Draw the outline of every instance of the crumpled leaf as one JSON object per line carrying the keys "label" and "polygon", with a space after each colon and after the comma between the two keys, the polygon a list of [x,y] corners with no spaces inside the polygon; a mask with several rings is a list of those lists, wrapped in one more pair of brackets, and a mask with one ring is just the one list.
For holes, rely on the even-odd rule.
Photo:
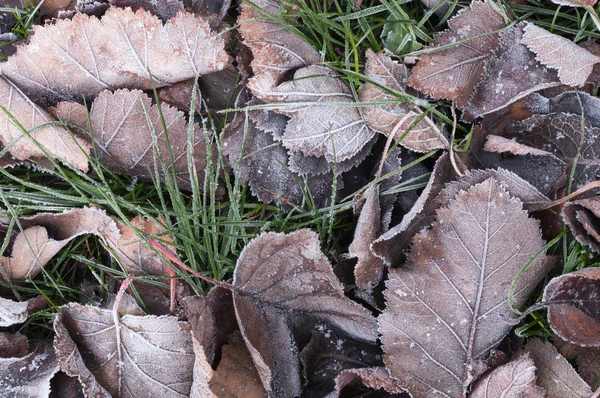
{"label": "crumpled leaf", "polygon": [[[50,115],[27,97],[15,84],[0,75],[0,106],[5,108],[0,110],[0,140],[3,146],[13,145],[9,148],[8,153],[18,160],[25,160],[38,157],[46,157],[45,152],[50,156],[64,161],[85,172],[88,170],[88,156],[90,152],[91,146],[87,141],[74,136],[66,129],[60,126],[54,125],[41,126],[55,121]],[[12,121],[12,116],[30,135],[36,141],[40,144],[43,150]]]}
{"label": "crumpled leaf", "polygon": [[1,73],[30,95],[70,99],[91,98],[106,89],[127,88],[151,89],[189,79],[224,68],[229,62],[229,57],[224,50],[224,40],[221,36],[211,32],[207,23],[192,14],[180,12],[176,17],[163,25],[157,17],[143,10],[135,12],[130,9],[110,8],[101,20],[77,13],[72,20],[59,20],[50,25],[35,25],[28,44],[19,48],[18,52],[0,66]]}
{"label": "crumpled leaf", "polygon": [[577,373],[565,358],[559,354],[555,347],[549,342],[545,343],[538,339],[534,338],[528,340],[525,350],[533,360],[537,369],[538,378],[537,381],[538,385],[545,388],[548,397],[574,398],[589,398],[592,392],[589,386],[581,379]]}
{"label": "crumpled leaf", "polygon": [[[395,130],[395,137],[403,147],[419,152],[428,152],[434,149],[445,149],[450,145],[433,121],[427,116],[420,121],[406,134],[408,129],[424,112],[416,106],[407,103],[397,102],[383,105],[369,106],[363,107],[363,114],[370,128],[388,136]],[[408,72],[405,66],[394,61],[383,52],[375,53],[369,49],[366,56],[365,76],[382,86],[395,91],[404,92]],[[398,101],[397,97],[372,82],[367,82],[359,92],[359,98],[360,102]]]}
{"label": "crumpled leaf", "polygon": [[26,318],[28,314],[28,305],[27,301],[23,301],[19,302],[4,298],[0,297],[0,327],[7,327],[12,325],[21,323],[25,322]]}
{"label": "crumpled leaf", "polygon": [[374,367],[370,368],[346,369],[341,371],[335,378],[335,390],[325,398],[335,398],[344,397],[342,392],[345,387],[357,384],[375,390],[383,390],[392,394],[401,394],[407,391],[399,385],[397,381],[392,378],[384,367]]}
{"label": "crumpled leaf", "polygon": [[554,333],[567,342],[588,347],[600,347],[600,297],[598,293],[600,289],[600,268],[588,268],[581,270],[561,275],[552,279],[544,289],[543,302],[548,308],[548,321]]}
{"label": "crumpled leaf", "polygon": [[[12,245],[9,245],[10,255],[5,253],[0,259],[0,265],[11,279],[20,279],[31,278],[37,275],[53,256],[73,239],[84,234],[93,234],[103,237],[111,236],[118,241],[120,235],[115,223],[103,210],[88,207],[80,209],[74,209],[59,214],[41,213],[32,217],[18,219],[23,232],[13,231]],[[0,219],[1,223],[8,224],[9,219]]]}
{"label": "crumpled leaf", "polygon": [[[297,70],[294,75],[294,80],[281,84],[272,92],[277,101],[289,103],[289,106],[281,106],[277,111],[292,117],[288,122],[282,141],[284,146],[293,151],[301,151],[304,155],[323,156],[331,163],[339,162],[352,158],[370,141],[374,134],[368,127],[356,107],[352,106],[354,99],[348,86],[340,79],[335,71],[327,67],[316,65]],[[295,103],[302,103],[302,105],[292,105]]]}
{"label": "crumpled leaf", "polygon": [[135,11],[139,9],[145,10],[159,17],[163,21],[167,21],[177,16],[178,12],[184,11],[184,3],[180,0],[108,0],[109,3],[114,6],[123,8],[130,7]]}
{"label": "crumpled leaf", "polygon": [[[254,75],[248,82],[248,87],[257,98],[268,102],[271,98],[270,94],[281,81],[285,74],[289,71],[314,64],[320,61],[320,54],[314,47],[301,37],[275,21],[264,16],[249,4],[242,2],[240,15],[238,19],[239,31],[243,39],[243,44],[250,48],[254,58],[250,65]],[[274,2],[264,2],[269,4],[265,11],[272,14],[279,14],[278,0]]]}
{"label": "crumpled leaf", "polygon": [[[520,200],[514,198],[492,177],[466,191],[462,191],[445,207],[438,209],[435,222],[431,229],[414,236],[406,268],[391,269],[385,292],[387,308],[378,319],[386,364],[392,376],[400,381],[415,398],[431,396],[437,392],[450,396],[462,396],[478,373],[483,369],[491,350],[498,345],[512,327],[502,322],[501,315],[509,315],[508,296],[509,286],[519,271],[543,246],[538,222],[527,217]],[[545,267],[543,256],[538,256],[520,280],[514,296],[515,306],[520,307],[544,275]]]}
{"label": "crumpled leaf", "polygon": [[579,242],[590,247],[596,252],[600,252],[600,231],[597,226],[600,225],[598,218],[600,215],[600,199],[598,196],[588,199],[584,199],[566,203],[561,210],[561,215],[575,237]]}
{"label": "crumpled leaf", "polygon": [[318,236],[310,230],[302,229],[289,234],[269,233],[262,234],[247,245],[239,257],[234,274],[234,304],[239,326],[265,388],[270,395],[281,397],[293,397],[301,394],[300,367],[295,339],[309,336],[310,331],[317,323],[324,323],[353,339],[374,342],[377,338],[376,323],[369,311],[346,298],[341,284],[335,276],[327,259],[320,251]]}
{"label": "crumpled leaf", "polygon": [[[412,74],[407,80],[408,85],[436,98],[455,100],[458,107],[464,107],[472,93],[474,88],[481,79],[485,60],[492,55],[499,42],[498,33],[491,33],[507,26],[504,18],[487,3],[480,1],[472,1],[470,9],[463,9],[455,17],[448,21],[449,29],[436,36],[439,46],[445,46],[485,34],[487,35],[441,50],[437,50],[420,56],[419,62],[412,69]],[[435,49],[436,46],[431,46],[426,49]]]}
{"label": "crumpled leaf", "polygon": [[188,397],[192,383],[192,376],[194,357],[189,325],[169,316],[148,316],[124,315],[115,320],[112,311],[73,303],[61,307],[54,323],[55,338],[54,345],[61,370],[69,375],[78,377],[86,396],[126,397],[157,396]]}
{"label": "crumpled leaf", "polygon": [[579,375],[589,386],[597,386],[600,379],[600,348],[592,347],[583,347],[569,343],[555,336],[552,340],[558,351],[568,360],[574,362]]}
{"label": "crumpled leaf", "polygon": [[5,397],[18,398],[45,398],[49,396],[50,392],[50,380],[59,369],[54,352],[51,345],[47,344],[42,344],[29,354],[21,357],[4,358],[0,358],[0,390]]}
{"label": "crumpled leaf", "polygon": [[560,81],[564,84],[572,86],[583,86],[592,72],[595,64],[600,63],[600,58],[591,53],[567,39],[549,32],[544,29],[532,24],[528,24],[524,29],[524,33],[522,41],[530,50],[536,54],[536,59],[541,63],[546,66],[557,70]]}
{"label": "crumpled leaf", "polygon": [[29,342],[26,336],[18,332],[13,334],[5,332],[0,332],[0,358],[4,358],[21,357],[26,356],[29,352]]}
{"label": "crumpled leaf", "polygon": [[545,389],[536,386],[536,368],[534,363],[528,354],[524,354],[510,362],[495,369],[483,377],[475,386],[468,397],[473,398],[493,398],[497,397],[512,398],[545,398]]}

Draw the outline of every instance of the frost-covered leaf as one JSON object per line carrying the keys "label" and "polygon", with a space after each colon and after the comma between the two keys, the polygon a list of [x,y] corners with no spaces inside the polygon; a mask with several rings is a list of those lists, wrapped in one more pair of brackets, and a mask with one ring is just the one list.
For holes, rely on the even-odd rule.
{"label": "frost-covered leaf", "polygon": [[114,6],[123,8],[130,7],[135,11],[139,9],[145,10],[159,17],[163,21],[167,21],[173,18],[175,18],[180,11],[184,11],[184,3],[180,0],[108,0],[109,3]]}
{"label": "frost-covered leaf", "polygon": [[565,358],[559,354],[555,347],[549,342],[545,343],[538,339],[529,339],[525,347],[525,351],[530,355],[534,362],[537,369],[537,373],[538,377],[537,381],[538,385],[545,388],[548,397],[575,398],[589,398],[592,392],[589,386],[581,379],[577,373]]}
{"label": "frost-covered leaf", "polygon": [[343,397],[343,389],[348,386],[357,385],[363,386],[373,390],[382,390],[391,394],[401,394],[407,391],[400,386],[398,382],[392,378],[384,367],[372,367],[370,368],[346,369],[341,371],[335,378],[335,390],[325,398],[336,398]]}
{"label": "frost-covered leaf", "polygon": [[[239,31],[243,39],[243,43],[250,49],[254,58],[250,65],[254,75],[248,82],[248,87],[257,98],[267,101],[271,98],[270,94],[281,81],[285,74],[289,71],[314,64],[320,61],[320,54],[314,47],[301,37],[277,22],[263,15],[247,3],[242,3],[240,15],[238,19]],[[279,13],[278,1],[272,2],[265,12],[274,13]]]}
{"label": "frost-covered leaf", "polygon": [[[448,48],[435,50],[435,46],[427,48],[434,51],[422,55],[407,82],[408,85],[434,97],[455,100],[458,107],[465,107],[475,87],[482,77],[484,69],[484,63],[493,53],[499,42],[497,31],[506,26],[505,20],[489,3],[480,1],[472,1],[470,9],[461,10],[454,18],[448,21],[450,28],[436,37],[439,46],[451,46]],[[469,40],[463,43],[455,44],[465,40]]]}
{"label": "frost-covered leaf", "polygon": [[19,398],[47,398],[50,394],[50,381],[59,368],[56,357],[51,345],[47,344],[41,344],[30,354],[20,357],[4,358],[0,358],[0,392],[4,397]]}
{"label": "frost-covered leaf", "polygon": [[532,359],[526,353],[510,362],[497,368],[483,377],[476,385],[469,396],[469,398],[494,398],[498,397],[509,398],[545,398],[545,389],[536,386],[536,368]]}
{"label": "frost-covered leaf", "polygon": [[600,379],[600,348],[592,347],[583,347],[563,341],[563,340],[555,336],[552,340],[558,351],[569,361],[574,361],[578,373],[587,384],[591,386],[597,386]]}
{"label": "frost-covered leaf", "polygon": [[374,342],[377,338],[376,322],[369,311],[345,297],[341,283],[336,278],[326,257],[321,253],[318,236],[312,231],[302,229],[288,235],[276,233],[264,233],[245,246],[238,260],[234,274],[234,303],[239,326],[264,386],[269,394],[280,397],[293,397],[301,394],[300,364],[297,355],[296,339],[310,337],[310,331],[318,324],[326,324],[353,339]]}
{"label": "frost-covered leaf", "polygon": [[567,39],[549,32],[544,29],[532,24],[528,24],[524,29],[524,34],[521,41],[533,52],[536,54],[536,59],[541,63],[546,66],[557,70],[560,81],[564,84],[572,86],[583,86],[592,72],[595,64],[600,63],[600,58],[591,53]]}
{"label": "frost-covered leaf", "polygon": [[585,7],[594,6],[596,2],[596,0],[550,0],[555,4],[571,6],[576,7]]}
{"label": "frost-covered leaf", "polygon": [[[448,142],[433,121],[427,116],[417,123],[417,120],[424,112],[416,106],[406,103],[396,102],[383,105],[367,106],[362,109],[366,121],[371,128],[388,136],[395,130],[395,137],[399,143],[409,149],[420,152],[426,152],[436,149],[444,149],[448,147]],[[375,53],[368,49],[364,75],[378,84],[367,82],[358,94],[360,102],[373,102],[398,101],[397,97],[380,86],[399,92],[404,92],[405,85],[408,73],[407,68],[402,64],[395,62],[383,52]],[[416,121],[416,125],[406,132]]]}
{"label": "frost-covered leaf", "polygon": [[[544,246],[537,220],[529,219],[518,199],[514,198],[492,177],[466,191],[462,191],[445,207],[438,209],[433,227],[414,237],[406,268],[391,269],[385,292],[388,307],[378,319],[386,364],[392,376],[399,380],[415,398],[435,395],[462,396],[477,375],[483,370],[491,350],[499,344],[512,327],[502,321],[501,316],[509,314],[508,297],[509,286],[519,271]],[[537,257],[520,280],[514,298],[517,308],[522,305],[545,273],[543,255]]]}
{"label": "frost-covered leaf", "polygon": [[25,322],[27,316],[46,305],[46,299],[42,296],[38,296],[25,301],[16,301],[0,297],[0,327],[6,327]]}
{"label": "frost-covered leaf", "polygon": [[21,357],[26,356],[29,352],[29,342],[26,336],[18,332],[13,334],[6,332],[0,332],[0,358],[4,358]]}
{"label": "frost-covered leaf", "polygon": [[130,9],[111,8],[101,20],[78,13],[72,20],[60,20],[45,26],[35,25],[28,44],[19,48],[18,52],[0,67],[1,73],[30,95],[71,99],[90,98],[106,89],[127,88],[149,89],[170,84],[222,69],[229,63],[229,57],[224,50],[224,39],[211,31],[207,23],[191,14],[182,12],[163,25],[157,17],[143,10],[134,12]]}
{"label": "frost-covered leaf", "polygon": [[567,342],[588,347],[600,347],[600,268],[588,268],[581,270],[561,275],[552,279],[544,289],[543,301],[548,308],[548,321],[554,333]]}
{"label": "frost-covered leaf", "polygon": [[112,311],[73,303],[61,307],[54,323],[55,338],[54,345],[61,370],[69,375],[78,377],[86,396],[113,397],[166,396],[173,397],[189,397],[192,381],[194,356],[189,325],[172,317],[124,315],[115,319]]}
{"label": "frost-covered leaf", "polygon": [[[67,212],[59,214],[43,213],[31,217],[18,219],[22,232],[17,229],[14,233],[9,245],[10,255],[4,254],[0,259],[0,266],[4,267],[4,272],[12,279],[21,279],[35,277],[52,257],[75,237],[85,234],[91,234],[118,239],[119,232],[114,221],[107,215],[105,211],[94,208],[85,208],[81,209],[73,209]],[[11,220],[5,219],[0,219],[1,223],[8,224]]]}
{"label": "frost-covered leaf", "polygon": [[330,163],[343,161],[351,158],[358,153],[370,141],[374,134],[366,124],[357,108],[353,106],[354,99],[348,86],[338,77],[337,73],[328,67],[314,65],[298,70],[294,75],[294,80],[281,84],[272,93],[276,101],[288,103],[278,108],[280,112],[292,117],[288,122],[283,139],[283,145],[293,151],[300,151],[304,154],[320,157],[324,156]]}
{"label": "frost-covered leaf", "polygon": [[570,228],[572,233],[579,242],[590,247],[596,252],[600,252],[600,231],[598,227],[600,223],[598,219],[600,216],[600,197],[594,197],[592,198],[579,200],[567,203],[562,208],[561,213],[565,222]]}
{"label": "frost-covered leaf", "polygon": [[[45,157],[45,152],[54,158],[60,159],[85,172],[88,170],[88,156],[90,152],[91,146],[86,140],[73,136],[66,128],[56,125],[44,125],[55,121],[50,115],[26,96],[15,84],[0,75],[0,107],[5,108],[0,110],[0,140],[3,146],[11,146],[8,151],[15,159],[22,160]],[[29,132],[30,138],[25,134],[21,128]],[[13,118],[22,126],[20,127],[11,119]],[[36,145],[35,141],[40,144],[41,148]]]}

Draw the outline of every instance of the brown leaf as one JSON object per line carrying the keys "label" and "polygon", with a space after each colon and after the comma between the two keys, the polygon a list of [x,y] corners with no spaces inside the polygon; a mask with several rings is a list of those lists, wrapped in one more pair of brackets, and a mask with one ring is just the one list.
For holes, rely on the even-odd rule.
{"label": "brown leaf", "polygon": [[424,112],[416,106],[406,103],[399,102],[398,98],[380,86],[399,92],[404,92],[408,72],[405,66],[394,61],[383,52],[375,53],[368,48],[366,56],[365,76],[377,83],[377,85],[368,81],[359,92],[359,101],[366,102],[398,101],[384,105],[367,106],[362,109],[366,121],[371,128],[388,136],[395,130],[395,139],[406,148],[419,152],[428,152],[434,149],[448,149],[448,142],[433,121],[427,116],[420,121],[407,133],[406,132]]}
{"label": "brown leaf", "polygon": [[600,379],[600,348],[592,347],[583,347],[569,343],[555,336],[553,339],[553,343],[560,353],[562,355],[569,361],[574,361],[578,373],[585,382],[592,387],[597,386]]}
{"label": "brown leaf", "polygon": [[577,240],[582,244],[587,245],[595,251],[600,253],[600,230],[596,227],[599,225],[598,218],[600,215],[600,197],[595,197],[566,203],[561,210],[561,214],[566,224],[570,227],[571,231]]}
{"label": "brown leaf", "polygon": [[[83,234],[92,234],[103,237],[113,237],[118,240],[119,232],[114,221],[102,210],[94,208],[85,208],[81,209],[73,209],[67,212],[59,214],[41,213],[32,217],[20,218],[19,223],[23,231],[17,233],[10,248],[10,256],[6,255],[0,257],[0,265],[11,279],[20,279],[31,278],[37,275],[53,256],[73,239]],[[4,218],[4,224],[10,221]]]}
{"label": "brown leaf", "polygon": [[555,4],[571,6],[576,7],[586,7],[595,5],[596,1],[597,0],[550,0]]}
{"label": "brown leaf", "polygon": [[82,385],[86,396],[104,396],[125,397],[158,396],[188,397],[191,389],[194,359],[189,324],[168,316],[145,316],[125,315],[115,320],[112,311],[73,303],[61,307],[54,322],[55,338],[54,345],[62,371],[71,376],[77,376]]}
{"label": "brown leaf", "polygon": [[[320,62],[320,56],[317,50],[304,39],[273,20],[266,17],[246,3],[242,3],[240,15],[238,19],[239,31],[243,39],[243,44],[250,48],[254,58],[250,65],[255,75],[248,81],[248,87],[257,98],[267,101],[271,98],[270,94],[288,71],[311,65]],[[278,2],[274,2],[266,12],[279,14]]]}
{"label": "brown leaf", "polygon": [[[13,83],[0,76],[0,105],[7,110],[0,110],[0,141],[5,146],[12,145],[8,151],[15,159],[25,160],[37,157],[45,157],[47,153],[50,157],[60,159],[85,172],[88,170],[88,156],[90,152],[91,146],[88,142],[74,136],[65,128],[55,125],[44,125],[55,121],[48,113],[34,103]],[[11,119],[11,115],[22,126],[18,127]],[[35,142],[36,140],[42,148],[37,146]],[[29,138],[22,129],[28,132]]]}
{"label": "brown leaf", "polygon": [[600,297],[598,293],[600,289],[600,268],[589,268],[555,277],[549,282],[544,291],[543,301],[548,307],[548,321],[553,331],[561,338],[570,343],[588,347],[600,347]]}
{"label": "brown leaf", "polygon": [[589,386],[582,380],[569,363],[563,356],[559,354],[555,347],[549,342],[545,343],[538,339],[530,339],[525,347],[525,351],[530,355],[534,362],[538,372],[538,385],[544,387],[549,398],[589,398],[592,392]]}
{"label": "brown leaf", "polygon": [[[499,42],[498,33],[491,33],[505,27],[506,23],[503,17],[495,11],[493,7],[481,1],[472,1],[470,9],[461,10],[454,18],[448,21],[450,28],[436,37],[437,42],[441,46],[453,45],[447,49],[435,50],[435,45],[427,48],[434,51],[421,56],[419,62],[412,70],[412,74],[407,81],[408,85],[436,98],[455,100],[458,107],[464,107],[483,74],[485,60],[490,57]],[[464,40],[468,41],[457,45],[453,44]],[[467,40],[481,35],[486,35],[475,39]]]}
{"label": "brown leaf", "polygon": [[222,69],[229,63],[229,57],[224,50],[224,39],[211,31],[207,23],[191,14],[182,12],[163,25],[157,17],[143,10],[134,12],[130,9],[111,8],[101,20],[78,13],[72,20],[60,20],[45,26],[35,25],[28,45],[20,47],[17,53],[1,66],[1,73],[31,95],[46,97],[55,97],[68,99],[95,96],[105,89],[128,88],[150,89],[170,84]]}
{"label": "brown leaf", "polygon": [[356,384],[361,385],[374,390],[383,390],[386,392],[393,394],[401,394],[407,391],[399,385],[397,381],[392,378],[384,367],[373,367],[371,368],[349,369],[342,370],[335,378],[335,391],[325,397],[328,398],[338,398],[343,396],[342,392],[345,387]]}
{"label": "brown leaf", "polygon": [[511,398],[545,398],[545,389],[536,386],[536,368],[533,361],[527,353],[504,365],[497,368],[483,377],[476,385],[469,396],[469,398],[494,398],[498,397]]}
{"label": "brown leaf", "polygon": [[583,86],[592,72],[595,64],[600,63],[600,57],[594,55],[567,39],[549,32],[544,29],[532,24],[528,24],[524,29],[524,34],[521,41],[533,52],[536,54],[536,59],[541,63],[546,66],[557,70],[560,81],[564,84],[572,86]]}
{"label": "brown leaf", "polygon": [[318,322],[327,324],[351,338],[366,341],[373,341],[377,339],[376,323],[369,311],[346,298],[342,286],[333,273],[329,261],[320,251],[318,236],[312,231],[302,229],[288,235],[273,233],[262,234],[246,246],[239,257],[234,274],[234,302],[238,323],[264,386],[269,394],[280,397],[293,397],[301,393],[300,365],[298,359],[295,338],[308,335]]}
{"label": "brown leaf", "polygon": [[122,8],[131,7],[135,11],[142,9],[147,11],[159,17],[163,21],[167,21],[173,18],[175,18],[180,11],[184,11],[184,3],[180,0],[107,0],[111,5]]}
{"label": "brown leaf", "polygon": [[[272,93],[278,101],[290,103],[290,106],[281,106],[278,111],[292,117],[288,123],[283,138],[283,145],[293,151],[300,151],[304,154],[320,157],[324,156],[330,163],[339,162],[349,159],[358,154],[363,147],[370,141],[374,134],[367,126],[357,108],[351,105],[354,99],[349,88],[338,76],[336,72],[328,67],[314,65],[298,70],[294,75],[294,80],[279,85]],[[303,105],[292,105],[295,103],[303,103]]]}
{"label": "brown leaf", "polygon": [[45,398],[49,396],[50,392],[50,380],[59,369],[54,352],[51,345],[47,344],[41,344],[31,353],[22,357],[0,358],[0,390],[3,396],[14,398]]}
{"label": "brown leaf", "polygon": [[25,322],[26,318],[28,314],[28,305],[27,301],[19,302],[1,297],[0,298],[0,327],[7,327],[12,325],[21,323]]}
{"label": "brown leaf", "polygon": [[190,398],[217,398],[216,396],[210,388],[208,383],[214,375],[214,371],[206,357],[202,344],[193,336],[192,338],[195,357],[193,372],[193,381],[190,393]]}
{"label": "brown leaf", "polygon": [[[509,286],[519,271],[544,245],[537,221],[528,218],[519,200],[513,197],[495,180],[490,178],[466,191],[462,191],[445,207],[438,209],[435,223],[431,229],[414,236],[406,269],[391,269],[385,292],[388,307],[378,319],[386,364],[392,376],[401,381],[415,398],[429,396],[437,392],[450,396],[463,396],[473,378],[473,368],[477,370],[512,327],[502,322],[501,315],[509,315],[508,298]],[[545,274],[543,256],[538,256],[521,279],[514,296],[516,306],[520,307]]]}
{"label": "brown leaf", "polygon": [[14,334],[9,333],[5,332],[0,332],[0,358],[22,357],[27,355],[29,352],[29,342],[26,336],[18,332]]}

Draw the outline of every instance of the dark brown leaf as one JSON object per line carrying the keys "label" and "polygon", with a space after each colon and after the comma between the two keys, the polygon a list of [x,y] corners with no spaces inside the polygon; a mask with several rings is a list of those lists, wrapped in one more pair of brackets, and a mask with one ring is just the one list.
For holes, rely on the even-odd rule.
{"label": "dark brown leaf", "polygon": [[590,247],[596,252],[600,252],[600,231],[598,227],[600,224],[598,217],[600,217],[600,197],[597,196],[592,198],[575,201],[565,204],[561,210],[561,214],[565,222],[570,228],[572,233],[579,242]]}
{"label": "dark brown leaf", "polygon": [[5,332],[0,332],[0,358],[22,357],[27,355],[29,352],[29,342],[26,336],[18,332],[14,334],[9,333]]}
{"label": "dark brown leaf", "polygon": [[594,387],[597,386],[600,379],[600,348],[592,347],[582,347],[574,344],[568,343],[561,339],[555,336],[553,339],[553,343],[560,353],[562,355],[569,361],[574,361],[578,373],[587,384]]}
{"label": "dark brown leaf", "polygon": [[51,345],[47,344],[41,344],[31,353],[22,357],[0,358],[0,391],[4,397],[19,398],[44,398],[49,396],[50,392],[50,380],[59,369],[54,352]]}
{"label": "dark brown leaf", "polygon": [[[514,198],[494,179],[490,178],[466,191],[462,191],[445,207],[438,209],[435,222],[432,228],[415,236],[406,269],[391,269],[385,292],[387,307],[379,319],[386,364],[392,375],[408,388],[413,397],[428,397],[436,393],[453,397],[462,396],[473,381],[473,370],[481,371],[479,364],[487,359],[491,349],[495,348],[512,327],[502,322],[501,315],[509,315],[508,296],[509,286],[519,271],[544,246],[537,221],[528,218],[520,200]],[[516,306],[520,308],[545,273],[543,256],[538,256],[520,280],[514,296]]]}
{"label": "dark brown leaf", "polygon": [[130,7],[135,11],[142,9],[147,11],[159,17],[163,21],[167,21],[173,18],[175,18],[180,11],[184,11],[184,3],[180,0],[108,0],[109,3],[114,6],[123,8]]}
{"label": "dark brown leaf", "polygon": [[303,336],[307,338],[316,324],[327,324],[351,338],[374,342],[377,338],[376,323],[369,311],[345,298],[342,286],[335,276],[327,259],[320,251],[318,237],[314,232],[304,229],[288,235],[273,233],[262,234],[245,247],[238,261],[234,274],[234,302],[238,323],[263,383],[269,394],[280,397],[292,397],[301,394],[300,367],[295,339]]}
{"label": "dark brown leaf", "polygon": [[361,385],[374,390],[382,390],[392,394],[403,394],[402,396],[408,396],[404,394],[407,391],[399,385],[398,382],[391,377],[385,368],[381,367],[374,367],[370,368],[350,369],[343,370],[336,376],[335,381],[336,389],[325,398],[335,398],[344,397],[342,392],[345,387],[356,384]]}

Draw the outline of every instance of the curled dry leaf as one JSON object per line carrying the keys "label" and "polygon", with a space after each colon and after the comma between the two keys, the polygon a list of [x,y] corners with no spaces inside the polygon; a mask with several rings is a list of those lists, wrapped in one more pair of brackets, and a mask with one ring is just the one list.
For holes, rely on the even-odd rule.
{"label": "curled dry leaf", "polygon": [[483,377],[476,385],[469,396],[471,398],[494,398],[498,397],[509,398],[542,398],[546,397],[545,390],[536,385],[536,368],[534,363],[528,354],[524,354],[510,362],[495,369]]}
{"label": "curled dry leaf", "polygon": [[561,338],[570,343],[588,347],[600,347],[600,294],[600,268],[589,268],[555,277],[549,282],[544,291],[543,302],[548,308],[548,321],[553,331]]}
{"label": "curled dry leaf", "polygon": [[55,354],[50,344],[42,344],[29,354],[21,357],[4,358],[0,358],[0,391],[4,397],[19,398],[47,398],[50,394],[50,381],[55,374],[59,369]]}
{"label": "curled dry leaf", "polygon": [[[22,160],[45,157],[46,153],[50,156],[61,160],[85,172],[88,170],[88,156],[90,152],[91,146],[88,142],[75,136],[62,126],[54,125],[45,125],[55,121],[50,115],[27,97],[15,84],[0,75],[0,106],[4,108],[0,110],[0,140],[3,146],[11,146],[8,151],[15,159]],[[13,117],[21,126],[17,125],[12,119]],[[28,131],[27,136],[22,130]]]}
{"label": "curled dry leaf", "polygon": [[27,301],[20,302],[0,297],[0,327],[7,327],[12,325],[21,323],[25,322],[26,318],[28,314],[28,305]]}
{"label": "curled dry leaf", "polygon": [[19,48],[18,52],[0,67],[1,73],[30,95],[71,99],[90,98],[106,89],[125,88],[151,89],[189,79],[224,68],[229,62],[229,57],[225,51],[223,38],[212,32],[206,22],[192,14],[180,12],[176,17],[163,25],[157,17],[143,10],[134,12],[130,9],[111,8],[101,20],[78,13],[72,20],[59,20],[50,25],[35,25],[28,44]]}
{"label": "curled dry leaf", "polygon": [[572,233],[579,242],[590,247],[596,252],[600,252],[600,230],[598,229],[600,213],[600,197],[597,196],[592,198],[575,201],[565,204],[561,210],[561,214],[565,222],[570,228]]}
{"label": "curled dry leaf", "polygon": [[[12,279],[21,279],[35,277],[52,257],[75,237],[86,234],[94,234],[105,238],[110,237],[118,241],[120,235],[115,223],[104,211],[94,208],[85,208],[81,209],[74,209],[61,214],[41,213],[32,217],[18,219],[22,232],[16,233],[9,247],[10,255],[4,254],[0,259],[0,266],[4,267],[4,272]],[[0,220],[7,224],[9,220]]]}
{"label": "curled dry leaf", "polygon": [[[264,16],[261,12],[256,10],[249,3],[242,3],[240,15],[238,19],[239,31],[243,39],[243,44],[250,48],[254,59],[251,64],[254,76],[248,81],[248,87],[257,98],[267,101],[271,99],[270,92],[279,84],[286,73],[292,70],[311,65],[320,61],[320,56],[318,51],[304,39],[276,21]],[[264,11],[275,14],[279,13],[278,1],[269,4]]]}
{"label": "curled dry leaf", "polygon": [[145,10],[159,17],[163,21],[167,21],[173,18],[175,18],[180,11],[184,11],[184,3],[180,0],[158,0],[160,1],[152,0],[107,0],[112,6],[123,8],[130,7],[135,11],[139,9]]}
{"label": "curled dry leaf", "polygon": [[600,63],[600,57],[591,53],[567,39],[549,32],[544,29],[532,24],[528,24],[524,29],[524,33],[522,41],[530,50],[536,54],[536,59],[544,65],[557,70],[560,81],[564,84],[572,86],[583,86],[592,72],[595,64]]}
{"label": "curled dry leaf", "polygon": [[86,396],[115,397],[164,396],[177,397],[188,397],[191,390],[194,356],[189,325],[172,317],[124,315],[115,319],[112,311],[73,303],[61,307],[54,323],[55,338],[54,345],[61,370],[69,375],[78,377]]}
{"label": "curled dry leaf", "polygon": [[452,46],[445,49],[435,50],[435,46],[427,48],[434,51],[421,56],[418,63],[412,70],[412,74],[407,81],[408,85],[434,97],[455,100],[458,107],[465,107],[475,87],[482,77],[485,60],[492,55],[499,42],[497,31],[505,27],[506,23],[504,19],[490,4],[480,1],[472,1],[470,9],[461,10],[455,17],[448,21],[450,29],[435,37],[440,46]]}
{"label": "curled dry leaf", "polygon": [[374,342],[377,338],[376,323],[369,311],[345,297],[342,286],[335,276],[327,259],[320,251],[318,236],[312,231],[302,229],[288,235],[275,233],[262,234],[246,246],[239,257],[234,274],[234,305],[239,326],[265,388],[270,395],[281,397],[293,397],[301,394],[300,367],[295,339],[308,337],[317,323],[326,324],[354,339]]}
{"label": "curled dry leaf", "polygon": [[370,368],[350,369],[342,370],[335,378],[335,390],[325,398],[335,398],[344,397],[342,392],[345,387],[357,384],[374,390],[382,390],[391,394],[401,394],[407,391],[399,385],[397,381],[392,378],[384,367],[374,367]]}
{"label": "curled dry leaf", "polygon": [[581,379],[577,373],[565,358],[559,354],[555,347],[549,342],[545,343],[538,339],[529,339],[525,348],[525,350],[533,360],[537,369],[538,378],[537,381],[538,385],[545,388],[548,397],[575,398],[589,398],[592,392],[589,386]]}
{"label": "curled dry leaf", "polygon": [[331,163],[344,161],[358,154],[365,145],[369,143],[374,134],[366,124],[357,108],[353,106],[354,98],[348,86],[342,81],[334,70],[323,66],[314,65],[298,70],[294,75],[294,80],[279,85],[272,93],[277,100],[287,103],[285,106],[281,106],[278,111],[292,117],[288,122],[283,139],[283,145],[293,151],[299,151],[306,155],[323,156]]}
{"label": "curled dry leaf", "polygon": [[[388,307],[378,319],[386,364],[392,376],[399,380],[415,398],[432,396],[437,393],[448,396],[463,396],[476,376],[472,370],[481,371],[492,349],[498,345],[512,327],[502,321],[501,316],[509,314],[508,293],[510,284],[521,269],[544,246],[537,221],[529,218],[518,199],[514,198],[492,177],[466,191],[462,191],[443,208],[439,208],[432,228],[414,237],[406,269],[391,269],[385,292]],[[514,296],[515,305],[521,306],[545,274],[543,256],[538,256],[520,280]]]}
{"label": "curled dry leaf", "polygon": [[375,53],[369,49],[366,55],[365,75],[376,83],[367,82],[358,94],[360,102],[373,102],[396,101],[396,103],[363,107],[363,114],[368,124],[372,129],[388,136],[395,131],[395,137],[402,146],[418,152],[426,152],[436,149],[446,149],[449,145],[447,140],[429,117],[425,116],[420,122],[416,120],[423,115],[423,111],[416,106],[406,103],[399,102],[397,97],[385,89],[404,92],[408,72],[405,66],[394,61],[383,52]]}
{"label": "curled dry leaf", "polygon": [[578,373],[587,384],[591,386],[597,386],[600,379],[600,348],[592,347],[583,347],[569,343],[555,336],[552,340],[555,346],[558,350],[566,359],[575,363]]}

